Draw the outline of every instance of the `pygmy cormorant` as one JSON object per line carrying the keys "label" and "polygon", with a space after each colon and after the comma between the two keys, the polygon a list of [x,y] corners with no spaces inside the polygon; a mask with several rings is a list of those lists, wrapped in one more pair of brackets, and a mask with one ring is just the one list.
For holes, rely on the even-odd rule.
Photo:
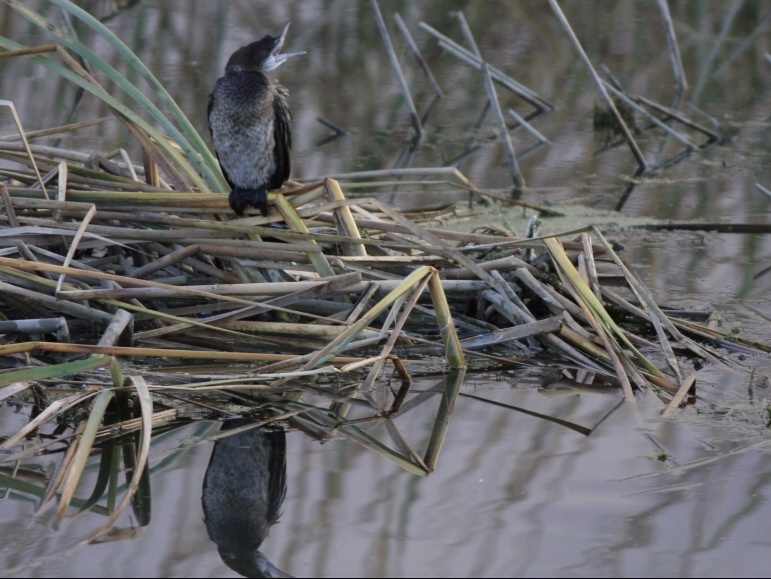
{"label": "pygmy cormorant", "polygon": [[280,188],[290,175],[291,123],[292,118],[287,102],[288,91],[281,85],[265,76],[264,72],[275,69],[291,57],[305,52],[280,54],[289,26],[288,22],[277,38],[267,35],[260,40],[242,47],[233,53],[227,63],[224,75],[217,80],[208,101],[208,122],[214,147],[223,173],[232,190],[229,197],[230,207],[240,216],[248,206],[259,208],[264,216],[267,212],[267,190]]}

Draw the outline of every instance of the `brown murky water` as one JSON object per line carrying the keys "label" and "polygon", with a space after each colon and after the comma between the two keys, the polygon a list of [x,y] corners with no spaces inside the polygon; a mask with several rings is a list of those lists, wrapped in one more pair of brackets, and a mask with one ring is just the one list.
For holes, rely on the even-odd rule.
{"label": "brown murky water", "polygon": [[[286,494],[280,519],[260,548],[278,568],[295,576],[767,576],[771,560],[768,517],[771,442],[767,427],[770,392],[760,387],[749,393],[747,375],[710,365],[697,373],[701,401],[674,420],[660,422],[657,407],[640,400],[643,417],[635,418],[623,404],[588,438],[556,425],[462,397],[458,402],[437,472],[422,480],[356,445],[339,440],[321,446],[297,432],[286,433]],[[295,178],[404,165],[412,125],[366,2],[211,2],[178,0],[140,3],[109,23],[163,81],[204,133],[207,92],[233,49],[292,20],[287,49],[308,52],[277,72],[290,91],[296,119]],[[462,8],[485,59],[556,104],[556,110],[533,121],[552,142],[520,161],[530,203],[579,203],[612,210],[635,166],[625,146],[599,153],[592,126],[595,91],[545,2],[380,2],[420,112],[428,106],[432,93],[392,25],[391,15],[399,10],[445,92],[427,123],[427,137],[411,158],[411,167],[438,166],[462,154],[473,141],[482,145],[460,167],[478,187],[506,190],[512,184],[491,116],[475,129],[486,98],[480,75],[445,53],[417,24],[422,20],[462,43],[454,10]],[[671,6],[689,86],[681,111],[713,129],[713,120],[728,137],[725,143],[700,151],[634,189],[620,216],[602,216],[603,224],[632,218],[769,223],[771,200],[754,189],[757,182],[771,189],[771,125],[769,2],[692,2]],[[212,449],[210,444],[188,446],[204,432],[199,424],[160,438],[153,449],[153,521],[139,538],[79,548],[73,546],[100,523],[99,515],[80,516],[58,532],[51,529],[52,512],[35,513],[35,501],[15,492],[0,502],[0,572],[20,577],[233,577],[206,534],[200,491]],[[752,277],[771,264],[769,236],[690,232],[660,233],[620,229],[611,235],[625,246],[624,258],[651,288],[659,303],[681,308],[722,310],[725,325],[752,339],[771,342],[771,275]],[[605,64],[628,90],[669,105],[676,89],[659,12],[653,2],[563,2],[563,8],[594,64]],[[32,63],[0,63],[0,99],[14,100],[27,130],[102,114],[86,99],[76,107],[74,94]],[[618,396],[575,394],[547,398],[524,375],[470,376],[464,390],[592,427],[619,403]],[[111,123],[81,131],[68,146],[106,150],[125,144],[122,129]],[[2,7],[0,33],[29,45],[51,41]],[[676,155],[678,146],[653,133],[641,140],[648,158]],[[760,377],[771,375],[768,357],[740,360]],[[529,113],[524,102],[499,89],[503,106]],[[320,116],[351,132],[333,141]],[[532,137],[515,130],[514,145],[521,151],[533,145]],[[419,439],[427,425],[412,417],[410,435]],[[564,222],[544,220],[543,231],[563,231]],[[109,10],[111,2],[82,2],[98,13]],[[523,211],[511,211],[509,223],[519,226]],[[2,421],[18,420],[9,408],[1,408]],[[12,130],[4,111],[0,116],[3,134]]]}

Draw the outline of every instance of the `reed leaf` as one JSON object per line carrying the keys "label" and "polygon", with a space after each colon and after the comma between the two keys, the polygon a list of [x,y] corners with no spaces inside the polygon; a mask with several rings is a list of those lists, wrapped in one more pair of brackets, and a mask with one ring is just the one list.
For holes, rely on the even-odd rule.
{"label": "reed leaf", "polygon": [[304,408],[303,413],[296,416],[292,419],[301,424],[307,424],[315,430],[321,428],[322,432],[329,433],[333,428],[337,432],[356,442],[371,451],[395,463],[408,472],[422,476],[426,476],[431,471],[423,464],[414,462],[404,455],[390,448],[360,428],[351,424],[339,425],[337,421],[330,417],[324,412],[316,410],[308,405],[297,402],[287,402],[287,405],[293,408]]}
{"label": "reed leaf", "polygon": [[589,287],[579,275],[557,238],[544,239],[544,243],[557,264],[583,300],[604,325],[616,335],[634,355],[637,360],[641,363],[647,372],[662,377],[666,376],[633,345],[608,313]]}
{"label": "reed leaf", "polygon": [[437,462],[446,437],[450,418],[454,410],[454,406],[465,377],[465,367],[457,367],[449,369],[444,378],[444,387],[436,417],[434,421],[428,444],[424,456],[425,463],[430,473],[436,468]]}
{"label": "reed leaf", "polygon": [[41,189],[41,191],[46,198],[48,198],[48,194],[35,159],[32,153],[24,130],[14,104],[10,101],[4,100],[0,100],[0,105],[8,107],[11,113],[22,141],[29,160],[32,166]]}
{"label": "reed leaf", "polygon": [[147,384],[141,376],[130,376],[123,385],[133,387],[137,396],[142,419],[141,423],[139,447],[136,463],[130,482],[122,500],[102,526],[89,540],[91,542],[96,541],[110,531],[120,515],[127,506],[132,503],[135,494],[142,483],[144,472],[148,467],[148,463],[152,431],[152,416],[153,405],[151,396]]}
{"label": "reed leaf", "polygon": [[441,334],[444,342],[447,359],[451,368],[466,368],[463,349],[453,322],[453,317],[444,293],[438,272],[431,267],[431,274],[429,280],[429,287]]}
{"label": "reed leaf", "polygon": [[[114,48],[124,59],[150,86],[172,115],[173,119],[183,128],[184,134],[134,85],[125,77],[89,48],[27,6],[23,6],[16,2],[6,0],[7,4],[32,23],[52,34],[61,45],[74,52],[113,81],[161,126],[181,148],[185,157],[205,176],[209,186],[225,190],[227,188],[216,161],[197,132],[173,99],[136,55],[116,36],[103,24],[86,11],[67,0],[49,0],[91,28]],[[123,115],[125,106],[118,109]]]}
{"label": "reed leaf", "polygon": [[514,405],[512,405],[471,394],[461,392],[460,396],[511,410],[539,418],[559,425],[579,433],[585,436],[589,436],[592,432],[592,429],[585,427],[573,422],[568,421],[552,416],[537,412]]}
{"label": "reed leaf", "polygon": [[[0,374],[0,387],[6,386],[19,382],[27,382],[74,375],[74,374],[85,373],[98,368],[107,367],[111,362],[111,357],[101,357],[81,360],[52,365],[28,368]],[[14,345],[0,345],[0,355],[4,354],[3,348]],[[5,353],[10,352],[5,349]]]}
{"label": "reed leaf", "polygon": [[399,298],[409,292],[411,288],[423,278],[431,275],[431,268],[424,266],[418,268],[403,280],[354,324],[344,332],[333,340],[324,348],[316,353],[306,364],[304,369],[312,368],[327,361],[340,352],[362,332],[373,321]]}
{"label": "reed leaf", "polygon": [[77,487],[85,470],[86,464],[108,405],[115,397],[115,393],[109,390],[99,393],[96,397],[90,411],[88,420],[82,434],[79,438],[76,452],[72,463],[68,469],[62,487],[61,495],[55,521],[56,527],[60,524],[64,517]]}
{"label": "reed leaf", "polygon": [[[119,461],[115,459],[120,457],[114,439],[110,439],[100,448],[100,463],[97,478],[90,496],[80,507],[79,513],[83,513],[89,510],[95,506],[108,488],[108,484],[111,491],[114,487],[114,482],[117,477],[119,466]],[[113,510],[114,505],[108,497],[107,506],[108,513]]]}
{"label": "reed leaf", "polygon": [[[308,228],[303,220],[298,214],[296,210],[283,194],[278,193],[274,195],[277,208],[290,228],[304,234],[309,234]],[[308,257],[321,278],[325,277],[334,276],[335,272],[322,252],[309,252]],[[316,245],[316,240],[312,238],[310,240],[313,245]]]}
{"label": "reed leaf", "polygon": [[[139,116],[131,109],[108,93],[101,87],[75,73],[66,67],[41,54],[31,57],[44,66],[95,96],[104,102],[121,116],[127,119],[147,135],[152,138],[154,143],[185,173],[195,187],[204,192],[208,192],[210,188],[188,162],[185,157],[165,136]],[[0,36],[0,46],[10,49],[23,48],[17,43],[4,37]]]}
{"label": "reed leaf", "polygon": [[182,148],[195,165],[199,156],[203,163],[201,172],[207,179],[212,187],[217,187],[221,190],[227,190],[227,185],[221,172],[217,161],[195,128],[165,88],[139,58],[105,25],[86,11],[79,7],[69,0],[49,0],[55,4],[66,10],[94,30],[113,47],[136,72],[144,79],[166,108],[171,114],[173,119],[178,123],[185,138],[177,140],[180,144],[189,142],[191,149]]}

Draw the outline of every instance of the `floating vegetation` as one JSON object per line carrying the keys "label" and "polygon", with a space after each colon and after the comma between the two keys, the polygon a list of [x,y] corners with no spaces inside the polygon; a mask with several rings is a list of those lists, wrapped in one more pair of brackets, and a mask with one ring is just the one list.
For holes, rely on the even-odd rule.
{"label": "floating vegetation", "polygon": [[[596,227],[556,235],[519,237],[500,228],[468,233],[433,227],[427,214],[408,218],[377,197],[350,197],[344,192],[382,174],[375,172],[287,185],[269,194],[269,214],[234,219],[216,160],[165,89],[119,39],[87,13],[66,0],[50,0],[74,18],[98,31],[150,88],[153,100],[67,31],[20,3],[7,2],[12,9],[54,35],[58,44],[27,48],[3,37],[4,57],[31,58],[106,103],[137,141],[145,157],[138,164],[125,153],[98,155],[34,144],[35,137],[77,130],[86,123],[26,133],[11,102],[1,102],[14,116],[19,137],[0,140],[0,156],[16,168],[1,168],[0,198],[0,399],[24,416],[22,427],[2,432],[0,485],[36,496],[44,503],[58,497],[57,521],[61,522],[72,508],[98,510],[108,518],[89,541],[132,532],[113,528],[120,513],[131,504],[140,527],[149,518],[148,455],[153,436],[191,421],[252,418],[248,429],[279,421],[322,440],[343,436],[421,476],[434,471],[466,372],[517,368],[547,359],[577,387],[616,387],[635,408],[635,391],[645,391],[669,416],[696,394],[695,376],[683,362],[725,361],[714,345],[754,352],[768,348],[665,313]],[[497,103],[493,84],[514,81],[441,35],[444,47],[483,71],[491,102]],[[457,168],[404,169],[400,179],[433,174],[453,187],[482,195]],[[74,497],[94,448],[102,449],[98,479],[88,500]],[[429,408],[433,419],[425,435],[411,440],[403,427],[418,407]],[[38,456],[59,453],[58,471],[41,483]],[[89,70],[98,71],[123,91],[124,101],[107,92]],[[540,113],[553,107],[540,97],[517,87]],[[414,391],[417,377],[442,377],[430,391]],[[515,189],[522,189],[513,150],[509,151]],[[120,459],[128,480],[118,501]],[[495,112],[503,136],[508,134],[500,109]],[[416,134],[423,129],[412,106]],[[105,492],[108,506],[97,506]]]}

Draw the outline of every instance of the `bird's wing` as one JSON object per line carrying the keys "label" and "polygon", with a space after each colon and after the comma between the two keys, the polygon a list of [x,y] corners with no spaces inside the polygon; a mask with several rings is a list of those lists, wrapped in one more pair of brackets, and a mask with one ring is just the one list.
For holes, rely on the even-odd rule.
{"label": "bird's wing", "polygon": [[212,133],[210,120],[211,116],[212,109],[214,104],[214,97],[213,93],[210,93],[208,98],[207,109],[207,123],[209,127],[210,133],[211,134]]}
{"label": "bird's wing", "polygon": [[281,513],[281,508],[287,492],[286,471],[286,435],[283,428],[271,431],[264,431],[263,434],[269,445],[269,451],[267,468],[269,476],[268,487],[268,506],[266,514],[267,521],[271,524],[277,523]]}
{"label": "bird's wing", "polygon": [[269,189],[278,189],[289,178],[291,167],[290,155],[291,147],[291,125],[292,119],[290,110],[286,102],[287,90],[280,86],[273,104],[274,110],[274,155],[276,163],[276,168],[269,184]]}

